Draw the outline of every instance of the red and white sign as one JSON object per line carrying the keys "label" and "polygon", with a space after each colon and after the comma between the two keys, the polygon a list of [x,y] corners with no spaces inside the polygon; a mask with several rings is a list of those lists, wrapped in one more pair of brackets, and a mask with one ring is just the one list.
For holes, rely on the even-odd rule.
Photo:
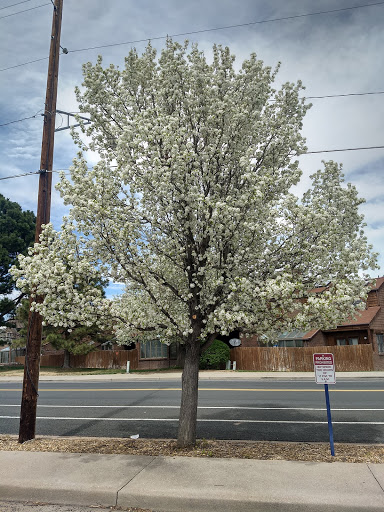
{"label": "red and white sign", "polygon": [[316,353],[313,355],[316,384],[335,384],[336,382],[335,372],[334,357],[332,353]]}

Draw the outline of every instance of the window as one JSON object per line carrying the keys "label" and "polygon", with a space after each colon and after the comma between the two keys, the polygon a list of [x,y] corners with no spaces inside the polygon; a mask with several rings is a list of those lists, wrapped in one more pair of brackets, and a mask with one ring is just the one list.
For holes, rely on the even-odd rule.
{"label": "window", "polygon": [[140,359],[163,358],[168,358],[168,346],[163,343],[158,339],[140,343]]}
{"label": "window", "polygon": [[338,346],[353,345],[359,345],[358,338],[348,338],[346,339],[337,339],[336,342]]}
{"label": "window", "polygon": [[378,351],[379,354],[384,354],[384,335],[382,334],[377,334],[376,337],[377,337]]}
{"label": "window", "polygon": [[279,340],[278,345],[280,347],[303,347],[303,340]]}

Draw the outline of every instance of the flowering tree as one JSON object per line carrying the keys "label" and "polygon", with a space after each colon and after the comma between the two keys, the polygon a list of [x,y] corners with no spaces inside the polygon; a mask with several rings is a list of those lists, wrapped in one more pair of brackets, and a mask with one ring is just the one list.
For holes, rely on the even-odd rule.
{"label": "flowering tree", "polygon": [[[199,356],[217,336],[239,328],[243,331],[273,336],[278,329],[294,327],[330,327],[354,311],[353,300],[366,294],[361,272],[375,267],[375,257],[362,231],[363,221],[357,210],[361,202],[354,187],[344,185],[340,166],[330,161],[313,176],[313,186],[300,200],[290,192],[301,176],[295,157],[306,150],[300,131],[308,107],[299,96],[302,84],[284,84],[278,91],[272,87],[277,71],[263,65],[253,53],[237,72],[229,48],[214,47],[211,65],[197,48],[168,41],[158,60],[150,44],[141,57],[132,49],[122,71],[112,65],[103,69],[101,57],[96,64],[84,64],[84,90],[76,90],[81,111],[90,114],[92,124],[83,131],[91,142],[87,147],[76,133],[75,138],[82,150],[98,151],[101,161],[90,170],[81,152],[71,168],[71,181],[63,175],[58,187],[66,204],[73,205],[60,233],[47,226],[34,252],[20,260],[20,270],[13,270],[19,287],[28,285],[45,300],[34,307],[51,323],[70,327],[78,321],[113,325],[122,343],[135,332],[149,338],[159,336],[165,342],[180,341],[186,345],[178,439],[179,447],[195,444]],[[86,284],[101,276],[126,284],[125,294],[110,302]],[[333,286],[319,297],[307,291],[322,281],[333,281]]]}

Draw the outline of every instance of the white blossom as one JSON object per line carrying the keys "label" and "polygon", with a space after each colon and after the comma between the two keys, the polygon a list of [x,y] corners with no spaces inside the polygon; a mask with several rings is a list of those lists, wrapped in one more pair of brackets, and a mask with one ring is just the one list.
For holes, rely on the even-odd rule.
{"label": "white blossom", "polygon": [[[101,57],[95,65],[85,63],[83,89],[76,90],[81,112],[87,112],[93,122],[82,130],[91,139],[88,148],[99,153],[101,161],[90,170],[81,152],[72,164],[70,180],[63,174],[58,188],[66,204],[72,207],[59,233],[46,226],[40,241],[27,256],[19,258],[20,268],[12,268],[18,287],[44,299],[33,304],[47,322],[71,328],[78,321],[112,326],[121,343],[160,335],[163,342],[203,340],[241,328],[246,332],[269,334],[287,327],[332,327],[355,311],[354,299],[366,296],[365,271],[375,267],[376,258],[363,232],[364,222],[357,209],[362,202],[353,186],[345,186],[340,166],[330,161],[312,177],[313,186],[299,199],[290,192],[301,176],[296,157],[306,149],[300,130],[308,106],[298,97],[303,85],[286,83],[278,91],[272,87],[277,73],[252,55],[235,72],[234,59],[227,48],[213,47],[213,63],[208,63],[200,49],[168,41],[158,60],[150,44],[141,57],[132,49],[122,71],[112,65],[103,69]],[[90,286],[99,275],[126,284],[125,294],[110,301]],[[333,285],[321,295],[308,293],[315,285],[331,281]],[[82,150],[85,146],[79,134],[74,135]]]}

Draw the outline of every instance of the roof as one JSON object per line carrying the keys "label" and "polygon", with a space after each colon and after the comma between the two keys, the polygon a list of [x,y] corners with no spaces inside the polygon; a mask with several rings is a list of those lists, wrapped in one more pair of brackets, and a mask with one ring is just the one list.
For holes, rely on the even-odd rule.
{"label": "roof", "polygon": [[384,283],[384,277],[380,277],[373,279],[373,281],[371,287],[371,291],[378,290]]}
{"label": "roof", "polygon": [[291,339],[297,340],[302,339],[305,332],[297,329],[296,330],[290,331],[284,331],[279,333],[278,338],[279,341],[286,340],[293,340]]}
{"label": "roof", "polygon": [[374,318],[380,310],[382,308],[379,306],[373,306],[375,307],[370,307],[362,311],[357,311],[355,318],[350,318],[342,324],[337,327],[347,326],[368,325],[372,322]]}
{"label": "roof", "polygon": [[280,332],[278,336],[278,340],[280,341],[285,340],[300,340],[307,341],[311,339],[318,331],[319,333],[319,329],[313,329],[310,331],[305,331],[297,330]]}
{"label": "roof", "polygon": [[303,339],[304,340],[310,340],[318,331],[319,333],[319,329],[313,329],[308,332],[304,334]]}

